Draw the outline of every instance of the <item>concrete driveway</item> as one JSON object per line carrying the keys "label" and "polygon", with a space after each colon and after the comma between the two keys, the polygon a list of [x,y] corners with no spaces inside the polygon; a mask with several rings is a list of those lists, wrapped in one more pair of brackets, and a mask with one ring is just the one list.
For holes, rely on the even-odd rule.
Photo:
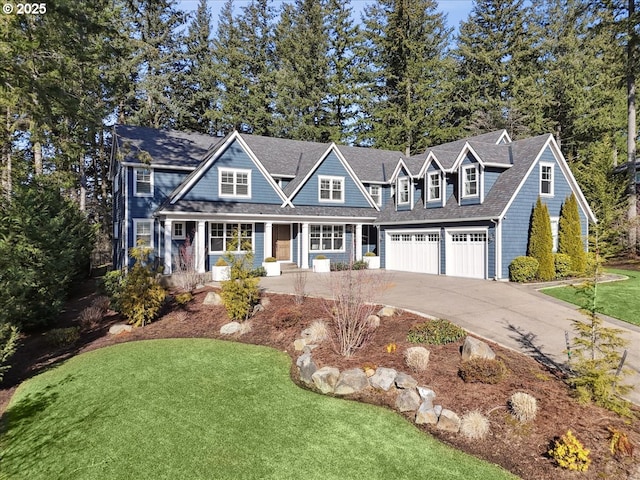
{"label": "concrete driveway", "polygon": [[[374,275],[383,275],[389,286],[380,296],[380,303],[450,320],[476,335],[532,356],[541,362],[551,365],[563,365],[567,362],[565,335],[568,331],[570,342],[573,337],[572,319],[580,319],[581,315],[574,306],[542,294],[532,287],[509,283],[379,270]],[[640,328],[611,318],[605,318],[605,326],[622,329],[629,342],[626,364],[634,372],[625,382],[638,386],[627,397],[636,404],[640,404]],[[306,293],[313,296],[329,296],[334,273],[327,274],[307,272]],[[261,286],[269,291],[284,293],[293,293],[296,274],[287,273],[277,277],[266,277],[261,279]]]}

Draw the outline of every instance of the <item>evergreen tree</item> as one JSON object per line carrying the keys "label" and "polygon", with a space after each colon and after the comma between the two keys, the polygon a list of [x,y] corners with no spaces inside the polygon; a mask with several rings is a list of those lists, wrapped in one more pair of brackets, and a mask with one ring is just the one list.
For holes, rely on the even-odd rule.
{"label": "evergreen tree", "polygon": [[574,274],[579,275],[583,274],[586,270],[586,261],[585,244],[582,236],[580,220],[577,201],[573,192],[565,201],[561,209],[558,229],[558,253],[563,253],[571,256],[571,270]]}
{"label": "evergreen tree", "polygon": [[548,209],[539,196],[532,212],[527,253],[527,255],[539,261],[538,278],[543,281],[553,280],[555,277],[555,270],[553,254],[553,240]]}
{"label": "evergreen tree", "polygon": [[450,39],[451,30],[446,27],[444,15],[438,12],[436,0],[382,0],[365,9],[364,27],[367,51],[366,58],[370,65],[370,79],[367,88],[372,92],[366,104],[358,141],[362,144],[412,153],[422,151],[429,145],[452,139],[458,133],[451,129],[450,100],[453,93],[451,81],[451,64],[445,55]]}

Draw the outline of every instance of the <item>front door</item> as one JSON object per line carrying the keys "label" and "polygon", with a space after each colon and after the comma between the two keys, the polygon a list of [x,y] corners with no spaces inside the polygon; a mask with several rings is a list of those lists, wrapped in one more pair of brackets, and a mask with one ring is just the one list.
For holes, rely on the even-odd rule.
{"label": "front door", "polygon": [[290,261],[291,259],[290,255],[291,239],[291,229],[290,225],[285,225],[277,224],[273,226],[273,251],[277,261]]}

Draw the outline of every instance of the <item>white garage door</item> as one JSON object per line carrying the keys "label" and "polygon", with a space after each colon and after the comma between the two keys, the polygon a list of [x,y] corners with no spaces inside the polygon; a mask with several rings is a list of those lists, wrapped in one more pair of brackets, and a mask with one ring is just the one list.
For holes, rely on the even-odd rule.
{"label": "white garage door", "polygon": [[440,237],[439,233],[420,231],[414,231],[412,232],[397,232],[387,233],[386,240],[386,261],[385,268],[391,270],[436,274],[439,274],[439,253]]}
{"label": "white garage door", "polygon": [[486,278],[487,235],[486,232],[447,232],[446,257],[446,274],[450,276],[455,276],[473,278]]}

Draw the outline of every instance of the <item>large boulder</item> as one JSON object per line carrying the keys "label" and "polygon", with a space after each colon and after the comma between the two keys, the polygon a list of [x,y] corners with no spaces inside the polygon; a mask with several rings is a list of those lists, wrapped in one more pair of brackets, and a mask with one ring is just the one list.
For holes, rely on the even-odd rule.
{"label": "large boulder", "polygon": [[405,389],[401,390],[396,398],[396,408],[401,412],[414,411],[418,409],[421,403],[421,399],[417,392],[413,389]]}
{"label": "large boulder", "polygon": [[209,305],[216,306],[223,305],[222,297],[216,292],[211,291],[209,292],[208,292],[203,302],[204,305]]}
{"label": "large boulder", "polygon": [[436,397],[436,394],[434,390],[428,387],[420,386],[421,387],[417,387],[418,392],[420,396],[423,400],[429,400],[433,401]]}
{"label": "large boulder", "polygon": [[438,412],[434,409],[431,401],[424,401],[420,406],[416,414],[415,423],[418,424],[427,424],[436,425],[438,422]]}
{"label": "large boulder", "polygon": [[338,368],[326,366],[317,370],[313,373],[312,378],[314,384],[322,393],[327,394],[333,392],[337,383],[340,373]]}
{"label": "large boulder", "polygon": [[495,354],[491,348],[484,342],[468,335],[465,339],[462,349],[462,360],[466,361],[477,358],[487,359],[491,360],[495,358]]}
{"label": "large boulder", "polygon": [[232,335],[238,333],[241,329],[242,328],[240,323],[238,322],[231,322],[224,325],[220,328],[220,334],[225,335]]}
{"label": "large boulder", "polygon": [[334,393],[338,395],[345,395],[355,393],[365,389],[369,386],[368,378],[362,369],[357,368],[355,369],[345,370],[340,374],[335,388]]}
{"label": "large boulder", "polygon": [[302,354],[297,360],[296,365],[298,368],[301,380],[309,385],[313,383],[312,375],[316,372],[317,368],[316,364],[314,363],[310,352]]}
{"label": "large boulder", "polygon": [[405,373],[401,372],[396,375],[395,380],[395,384],[397,388],[402,389],[411,389],[417,387],[417,381],[411,376]]}
{"label": "large boulder", "polygon": [[376,315],[379,317],[390,317],[395,316],[396,312],[395,308],[387,306],[385,306],[378,311]]}
{"label": "large boulder", "polygon": [[388,391],[394,384],[397,375],[397,371],[390,368],[380,367],[376,369],[375,374],[369,378],[369,382],[372,387],[386,391]]}
{"label": "large boulder", "polygon": [[117,335],[125,333],[130,333],[133,329],[132,325],[124,324],[114,324],[109,328],[109,332],[108,333],[112,335]]}
{"label": "large boulder", "polygon": [[296,339],[294,342],[294,350],[297,351],[303,351],[305,347],[306,345],[307,347],[307,340],[303,338],[299,339]]}
{"label": "large boulder", "polygon": [[460,427],[461,420],[459,416],[454,412],[447,409],[443,409],[439,416],[438,421],[436,428],[440,430],[456,433],[459,431]]}

